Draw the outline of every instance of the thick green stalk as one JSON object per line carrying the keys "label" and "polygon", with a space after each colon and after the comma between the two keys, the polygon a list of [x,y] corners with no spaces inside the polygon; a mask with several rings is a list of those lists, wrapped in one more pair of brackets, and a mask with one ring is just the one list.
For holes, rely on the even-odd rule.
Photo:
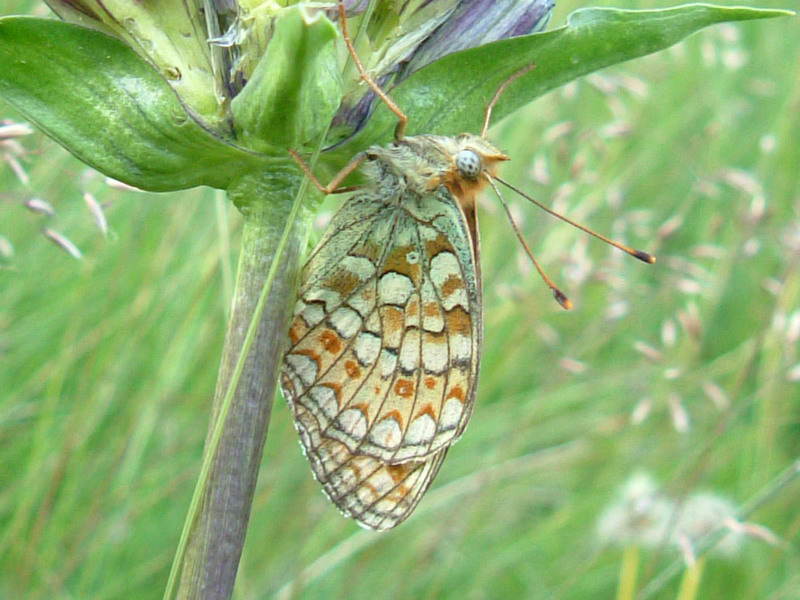
{"label": "thick green stalk", "polygon": [[228,600],[231,596],[244,541],[275,389],[277,372],[294,298],[299,261],[306,238],[307,219],[295,204],[299,182],[296,171],[285,168],[242,179],[228,193],[245,217],[242,244],[232,308],[221,361],[204,458],[207,468],[201,473],[194,514],[190,510],[188,535],[177,598],[183,599]]}

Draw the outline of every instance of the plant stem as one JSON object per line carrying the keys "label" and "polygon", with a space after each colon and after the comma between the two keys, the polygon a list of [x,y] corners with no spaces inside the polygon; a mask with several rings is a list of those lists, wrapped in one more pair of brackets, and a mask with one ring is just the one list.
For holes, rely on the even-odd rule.
{"label": "plant stem", "polygon": [[616,596],[617,600],[631,600],[635,597],[636,585],[640,554],[640,549],[638,545],[634,544],[629,544],[624,550],[620,570],[619,582]]}
{"label": "plant stem", "polygon": [[232,308],[220,366],[199,484],[195,514],[190,508],[186,553],[177,597],[181,599],[228,600],[231,596],[243,546],[275,388],[277,372],[294,298],[299,260],[306,237],[306,214],[299,216],[296,202],[298,180],[295,171],[273,170],[255,177],[244,178],[228,192],[244,215],[242,242]]}
{"label": "plant stem", "polygon": [[705,560],[705,557],[699,557],[693,564],[687,566],[682,579],[678,593],[677,600],[696,600]]}

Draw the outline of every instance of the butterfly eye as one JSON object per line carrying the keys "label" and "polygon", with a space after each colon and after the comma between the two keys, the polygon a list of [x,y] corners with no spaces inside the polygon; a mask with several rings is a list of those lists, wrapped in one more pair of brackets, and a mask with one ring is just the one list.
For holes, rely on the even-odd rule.
{"label": "butterfly eye", "polygon": [[468,179],[475,179],[480,173],[482,169],[482,166],[480,158],[474,151],[466,149],[460,151],[456,156],[455,160],[456,168],[461,176]]}

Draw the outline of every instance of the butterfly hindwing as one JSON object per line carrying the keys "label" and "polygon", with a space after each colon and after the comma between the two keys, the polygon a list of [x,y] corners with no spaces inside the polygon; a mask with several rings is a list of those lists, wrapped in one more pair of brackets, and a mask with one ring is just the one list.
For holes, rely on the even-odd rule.
{"label": "butterfly hindwing", "polygon": [[373,193],[357,194],[342,206],[304,268],[295,314],[290,331],[290,347],[284,359],[281,382],[315,474],[337,507],[371,528],[390,528],[409,514],[435,474],[449,445],[463,432],[474,401],[480,336],[480,290],[476,270],[476,253],[463,211],[442,185],[428,194],[381,197]]}
{"label": "butterfly hindwing", "polygon": [[353,453],[341,441],[323,437],[316,426],[314,417],[302,407],[298,407],[296,414],[302,444],[311,464],[315,478],[323,484],[323,489],[331,501],[347,516],[354,519],[360,524],[374,530],[387,530],[402,522],[414,509],[437,472],[447,452],[447,448],[433,454],[425,460],[413,460],[398,464],[390,464],[363,453]]}

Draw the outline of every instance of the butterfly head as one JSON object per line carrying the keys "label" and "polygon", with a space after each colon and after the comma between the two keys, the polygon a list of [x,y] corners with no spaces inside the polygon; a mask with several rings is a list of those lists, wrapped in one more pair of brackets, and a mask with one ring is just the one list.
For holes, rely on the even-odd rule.
{"label": "butterfly head", "polygon": [[442,181],[454,196],[460,199],[473,198],[484,186],[488,181],[487,176],[494,176],[497,164],[509,158],[484,138],[476,135],[465,133],[453,138],[448,137],[443,149],[449,158],[449,166],[442,177]]}
{"label": "butterfly head", "polygon": [[455,164],[458,174],[465,179],[476,179],[480,174],[482,170],[482,163],[478,154],[474,151],[470,149],[462,149],[455,157]]}

